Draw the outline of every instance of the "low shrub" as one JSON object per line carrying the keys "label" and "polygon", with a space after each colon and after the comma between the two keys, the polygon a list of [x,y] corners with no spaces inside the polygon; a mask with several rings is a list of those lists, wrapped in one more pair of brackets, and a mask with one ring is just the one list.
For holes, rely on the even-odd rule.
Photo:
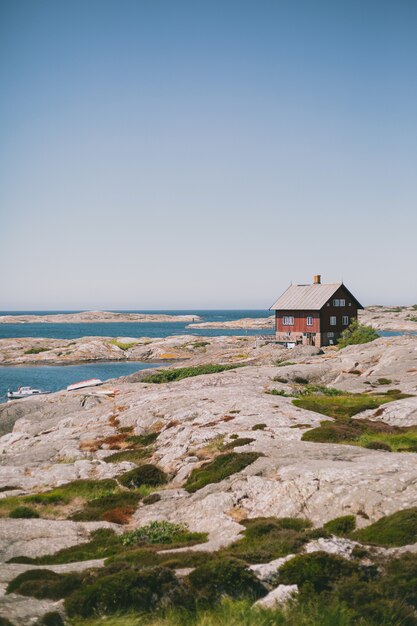
{"label": "low shrub", "polygon": [[378,450],[382,450],[390,452],[392,451],[392,449],[390,445],[380,441],[369,441],[364,447],[369,449]]}
{"label": "low shrub", "polygon": [[295,394],[293,393],[287,393],[286,391],[282,390],[275,389],[271,389],[266,392],[267,394],[285,397],[294,397]]}
{"label": "low shrub", "polygon": [[116,481],[112,479],[97,480],[83,479],[79,479],[63,485],[49,491],[24,497],[24,502],[39,504],[53,504],[62,503],[66,504],[77,498],[82,498],[88,501],[107,495],[109,495],[118,489]]}
{"label": "low shrub", "polygon": [[394,400],[393,396],[382,394],[377,394],[373,395],[365,394],[350,394],[346,393],[342,395],[329,395],[317,394],[307,395],[293,400],[293,404],[298,407],[309,410],[338,419],[347,419],[365,410],[372,409],[376,409],[380,406]]}
{"label": "low shrub", "polygon": [[185,483],[184,488],[191,493],[196,491],[211,483],[216,483],[221,481],[233,474],[239,472],[259,458],[262,454],[255,452],[248,452],[238,453],[232,452],[218,456],[213,460],[199,468],[193,470]]}
{"label": "low shrub", "polygon": [[207,533],[190,532],[185,524],[177,524],[164,520],[162,521],[153,521],[146,525],[127,533],[122,536],[122,545],[129,546],[143,544],[190,544],[199,543],[207,539]]}
{"label": "low shrub", "polygon": [[114,339],[109,342],[110,344],[115,346],[124,351],[126,351],[130,349],[138,344],[138,342],[121,342],[116,339]]}
{"label": "low shrub", "polygon": [[320,551],[308,554],[299,555],[288,561],[279,569],[279,582],[285,584],[296,584],[301,588],[306,586],[318,593],[331,590],[339,579],[350,576],[359,570],[358,565],[339,556]]}
{"label": "low shrub", "polygon": [[75,513],[70,518],[75,521],[97,521],[101,520],[115,523],[124,524],[128,523],[131,516],[135,511],[141,498],[140,494],[129,492],[121,492],[93,500],[86,504],[82,510]]}
{"label": "low shrub", "polygon": [[39,518],[39,515],[37,511],[29,507],[25,506],[19,506],[14,508],[10,511],[9,516],[11,518]]}
{"label": "low shrub", "polygon": [[294,380],[295,383],[300,384],[308,384],[308,380],[304,377],[300,376],[295,376],[293,380]]}
{"label": "low shrub", "polygon": [[380,518],[378,521],[364,528],[356,530],[352,535],[352,538],[367,543],[382,546],[394,547],[417,543],[417,507],[400,511],[388,516]]}
{"label": "low shrub", "polygon": [[356,525],[356,519],[354,515],[344,515],[346,516],[341,516],[329,521],[324,524],[324,529],[330,533],[339,536],[346,536],[355,529]]}
{"label": "low shrub", "polygon": [[392,383],[392,380],[390,379],[381,377],[377,379],[377,383],[380,385],[388,385]]}
{"label": "low shrub", "polygon": [[252,431],[260,430],[264,431],[267,426],[267,424],[263,423],[257,423],[259,424],[255,424],[252,428]]}
{"label": "low shrub", "polygon": [[35,597],[39,599],[46,598],[56,600],[65,597],[81,587],[83,583],[83,579],[82,575],[76,573],[70,574],[59,574],[47,569],[37,569],[27,571],[19,575],[10,582],[6,591],[7,594],[14,593],[21,595]]}
{"label": "low shrub", "polygon": [[158,609],[162,603],[166,608],[172,601],[180,605],[179,599],[186,601],[185,594],[174,573],[170,569],[157,567],[143,570],[126,569],[101,577],[91,585],[87,585],[72,594],[65,601],[65,608],[70,617],[76,616],[87,617],[94,615],[104,615],[133,610],[140,611],[149,611]]}
{"label": "low shrub", "polygon": [[158,437],[160,433],[155,432],[142,435],[128,435],[125,441],[130,444],[134,444],[136,446],[148,446],[154,443]]}
{"label": "low shrub", "polygon": [[254,600],[266,595],[266,589],[251,571],[241,562],[235,559],[229,558],[224,558],[209,562],[198,567],[194,571],[190,573],[188,578],[193,594],[195,594],[198,605],[211,605],[217,602],[224,596],[228,596],[235,599],[246,597]]}
{"label": "low shrub", "polygon": [[230,365],[232,364],[224,365],[208,364],[205,365],[183,368],[168,369],[153,373],[142,378],[141,382],[146,383],[152,383],[159,384],[181,380],[185,378],[209,374],[218,373],[240,367],[238,364]]}
{"label": "low shrub", "polygon": [[342,332],[337,344],[339,348],[343,348],[352,345],[362,344],[370,342],[378,338],[379,336],[377,332],[370,326],[364,325],[359,323],[358,320],[353,320],[347,329]]}
{"label": "low shrub", "polygon": [[121,450],[105,457],[103,460],[108,463],[119,463],[125,461],[134,463],[138,465],[143,462],[143,460],[148,458],[152,455],[152,451],[147,448],[143,448],[138,450],[134,449]]}
{"label": "low shrub", "polygon": [[272,560],[298,551],[310,538],[308,531],[311,527],[311,522],[305,519],[297,518],[264,518],[260,517],[241,522],[246,528],[243,537],[224,549],[223,553],[240,559],[248,563],[264,563]]}
{"label": "low shrub", "polygon": [[119,476],[118,480],[120,484],[130,489],[134,489],[143,485],[152,486],[158,486],[168,482],[168,477],[161,469],[154,465],[150,464],[144,464]]}
{"label": "low shrub", "polygon": [[64,626],[64,622],[61,614],[57,611],[53,611],[45,614],[36,622],[35,626]]}

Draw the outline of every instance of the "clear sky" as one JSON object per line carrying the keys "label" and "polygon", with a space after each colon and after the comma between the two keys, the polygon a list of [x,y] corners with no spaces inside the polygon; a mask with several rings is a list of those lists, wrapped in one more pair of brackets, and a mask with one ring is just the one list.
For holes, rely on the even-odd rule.
{"label": "clear sky", "polygon": [[189,0],[2,0],[0,4],[0,199],[1,216],[0,276],[0,309],[54,309],[267,308],[291,281],[305,283],[321,272],[324,282],[344,281],[363,303],[417,303],[417,2],[413,0]]}

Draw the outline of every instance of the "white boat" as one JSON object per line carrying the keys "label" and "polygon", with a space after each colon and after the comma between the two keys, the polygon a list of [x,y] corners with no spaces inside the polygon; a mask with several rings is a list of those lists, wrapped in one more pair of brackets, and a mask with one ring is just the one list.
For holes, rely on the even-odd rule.
{"label": "white boat", "polygon": [[67,386],[67,391],[71,391],[85,388],[92,387],[103,384],[103,381],[99,379],[95,378],[77,382]]}
{"label": "white boat", "polygon": [[20,399],[40,395],[48,394],[50,392],[32,388],[29,386],[20,386],[16,391],[12,391],[8,390],[7,394],[7,398],[12,400],[13,399]]}

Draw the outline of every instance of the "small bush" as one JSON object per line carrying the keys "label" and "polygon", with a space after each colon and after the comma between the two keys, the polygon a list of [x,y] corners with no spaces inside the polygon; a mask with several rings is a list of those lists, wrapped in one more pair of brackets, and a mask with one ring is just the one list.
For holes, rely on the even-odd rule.
{"label": "small bush", "polygon": [[143,460],[150,457],[152,453],[147,448],[143,448],[138,450],[124,450],[117,452],[103,458],[103,460],[108,463],[119,463],[125,461],[134,463],[138,465],[143,462]]}
{"label": "small bush", "polygon": [[343,348],[352,345],[368,343],[378,338],[379,336],[377,332],[372,327],[361,324],[356,319],[351,322],[349,327],[343,331],[337,343],[339,348]]}
{"label": "small bush", "polygon": [[266,392],[267,394],[285,397],[294,397],[295,394],[293,393],[288,393],[283,390],[273,389],[271,389]]}
{"label": "small bush", "polygon": [[308,380],[306,378],[299,376],[295,376],[293,380],[294,380],[295,383],[300,384],[308,384]]}
{"label": "small bush", "polygon": [[184,488],[191,493],[196,491],[202,488],[208,484],[220,482],[232,474],[239,472],[259,458],[262,454],[254,452],[238,453],[232,452],[230,453],[221,455],[203,466],[193,470],[185,483]]}
{"label": "small bush", "polygon": [[219,373],[227,370],[236,369],[240,365],[222,365],[208,364],[199,366],[184,368],[179,368],[161,371],[145,376],[140,382],[147,383],[152,383],[159,384],[181,380],[185,378],[215,373]]}
{"label": "small bush", "polygon": [[72,515],[71,519],[75,521],[97,521],[101,520],[115,523],[124,524],[128,523],[131,516],[135,511],[141,498],[139,493],[122,492],[93,500],[86,504],[84,508]]}
{"label": "small bush", "polygon": [[203,341],[197,341],[193,343],[192,342],[192,347],[195,348],[203,348],[211,344],[209,343],[211,342]]}
{"label": "small bush", "polygon": [[137,446],[148,446],[154,443],[158,437],[159,433],[154,432],[143,435],[131,435],[127,436],[125,441],[128,443],[133,444]]}
{"label": "small bush", "polygon": [[82,576],[79,574],[59,574],[46,569],[36,569],[27,571],[19,575],[9,583],[6,592],[7,594],[16,593],[20,595],[31,596],[40,599],[47,598],[57,600],[67,596],[82,585]]}
{"label": "small bush", "polygon": [[356,520],[354,515],[347,515],[345,516],[338,517],[324,524],[324,529],[330,533],[339,536],[346,536],[355,529],[356,525]]}
{"label": "small bush", "polygon": [[225,554],[238,558],[248,563],[264,563],[272,560],[298,551],[310,538],[308,530],[311,526],[311,521],[299,518],[255,518],[242,522],[246,528],[243,537],[224,549]]}
{"label": "small bush", "polygon": [[127,546],[143,544],[159,544],[196,543],[201,542],[207,539],[207,533],[197,533],[189,531],[186,525],[182,524],[178,524],[163,520],[164,521],[154,521],[144,526],[123,535],[122,540],[123,545]]}
{"label": "small bush", "polygon": [[39,518],[39,515],[37,511],[29,507],[25,506],[18,506],[11,510],[9,514],[10,519],[11,518]]}
{"label": "small bush", "polygon": [[387,378],[378,378],[377,381],[378,384],[381,385],[388,385],[392,383],[392,380]]}
{"label": "small bush", "polygon": [[52,611],[54,612],[49,612],[44,615],[37,621],[35,626],[64,626],[64,622],[62,617],[58,611]]}
{"label": "small bush", "polygon": [[199,566],[188,576],[192,591],[196,596],[198,605],[210,605],[217,602],[224,596],[228,596],[232,598],[238,598],[247,597],[254,600],[266,594],[266,589],[256,577],[244,564],[237,560],[228,558],[215,560]]}
{"label": "small bush", "polygon": [[152,486],[158,486],[168,482],[167,476],[161,469],[154,465],[150,464],[145,464],[125,473],[118,477],[119,483],[130,489],[134,489],[143,485]]}
{"label": "small bush", "polygon": [[260,424],[256,424],[252,427],[252,431],[260,430],[264,431],[267,426],[267,424],[263,423],[258,423]]}
{"label": "small bush", "polygon": [[364,528],[356,530],[352,535],[354,539],[375,545],[393,547],[411,544],[417,542],[417,507],[406,509],[380,519],[376,522]]}
{"label": "small bush", "polygon": [[304,555],[299,555],[288,561],[279,569],[279,582],[285,584],[296,584],[301,588],[304,586],[308,586],[318,593],[332,589],[338,579],[349,576],[358,571],[358,566],[354,563],[348,561],[341,557],[320,551]]}
{"label": "small bush", "polygon": [[147,611],[156,610],[163,603],[165,607],[170,604],[170,599],[175,600],[181,593],[181,586],[172,571],[166,568],[156,568],[140,570],[126,569],[100,578],[91,585],[87,585],[75,592],[65,600],[65,608],[70,617],[75,616],[88,617],[96,614],[101,615],[112,614],[131,610],[140,611]]}

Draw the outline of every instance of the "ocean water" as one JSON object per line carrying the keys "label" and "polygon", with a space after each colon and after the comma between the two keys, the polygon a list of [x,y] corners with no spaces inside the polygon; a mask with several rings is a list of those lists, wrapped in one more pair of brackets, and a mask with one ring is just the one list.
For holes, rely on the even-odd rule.
{"label": "ocean water", "polygon": [[[93,378],[99,378],[104,381],[110,379],[128,375],[142,369],[157,367],[156,363],[130,362],[117,362],[92,363],[79,365],[53,366],[10,366],[0,367],[0,403],[8,401],[6,394],[8,389],[15,390],[20,386],[29,386],[51,392],[64,389],[70,384],[82,380]],[[13,400],[13,402],[20,402],[20,400]]]}
{"label": "ocean water", "polygon": [[[64,323],[60,324],[50,323],[0,324],[0,338],[35,337],[74,339],[86,336],[135,337],[164,337],[175,335],[191,334],[196,336],[247,335],[265,334],[270,332],[266,329],[262,330],[199,329],[193,328],[186,328],[188,322],[136,323],[121,323]],[[245,317],[262,318],[271,315],[271,311],[263,310],[193,310],[181,311],[116,311],[118,312],[141,313],[151,313],[179,315],[183,314],[199,316],[203,322],[222,322],[240,319]],[[1,311],[0,315],[8,315],[31,314],[44,315],[56,313],[71,313],[75,311]]]}

